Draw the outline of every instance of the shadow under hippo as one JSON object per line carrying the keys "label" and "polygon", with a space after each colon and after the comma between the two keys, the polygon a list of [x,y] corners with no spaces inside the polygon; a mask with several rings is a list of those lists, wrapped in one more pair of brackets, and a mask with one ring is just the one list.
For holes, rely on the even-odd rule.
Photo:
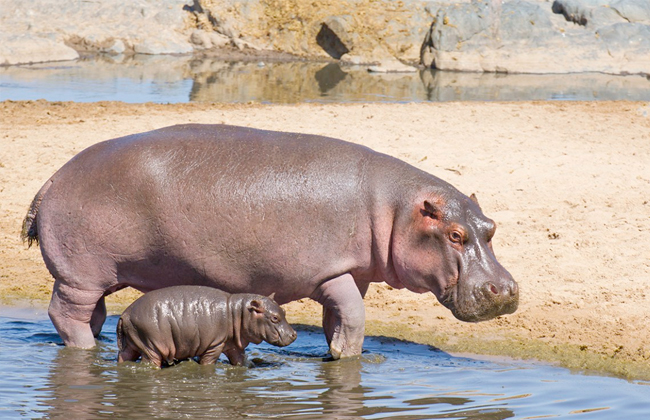
{"label": "shadow under hippo", "polygon": [[93,347],[106,317],[104,297],[127,286],[145,292],[169,286],[189,284],[215,287],[230,293],[274,294],[279,304],[309,297],[323,304],[323,327],[333,358],[357,355],[362,351],[365,317],[363,298],[371,282],[382,282],[418,293],[430,292],[460,320],[475,322],[514,312],[518,304],[518,285],[496,259],[491,244],[496,224],[483,214],[475,199],[465,196],[449,184],[398,159],[352,143],[322,136],[268,131],[233,126],[188,124],[174,126],[97,143],[76,155],[46,182],[34,199],[25,218],[22,235],[29,244],[38,240],[46,266],[56,280],[48,314],[66,345],[85,348]]}

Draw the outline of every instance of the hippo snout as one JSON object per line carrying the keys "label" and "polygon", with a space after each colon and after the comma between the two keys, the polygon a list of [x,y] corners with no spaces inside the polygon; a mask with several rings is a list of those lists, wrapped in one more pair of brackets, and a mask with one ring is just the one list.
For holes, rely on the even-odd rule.
{"label": "hippo snout", "polygon": [[277,334],[272,341],[269,341],[271,344],[283,347],[289,345],[295,341],[297,337],[297,333],[287,322],[286,325],[280,326],[277,330]]}
{"label": "hippo snout", "polygon": [[483,293],[485,294],[485,298],[489,300],[494,300],[495,302],[514,303],[514,307],[511,311],[505,313],[512,313],[516,310],[518,302],[518,285],[514,280],[510,280],[502,284],[498,285],[492,282],[486,282],[483,286]]}
{"label": "hippo snout", "polygon": [[292,343],[296,340],[297,336],[297,332],[292,328],[290,332],[284,336],[284,339],[282,345],[285,346],[286,346]]}
{"label": "hippo snout", "polygon": [[509,276],[498,280],[485,281],[464,293],[462,289],[458,290],[453,299],[453,303],[449,308],[457,319],[468,322],[476,322],[488,320],[496,317],[502,315],[514,313],[518,307],[519,293],[519,289],[517,283]]}

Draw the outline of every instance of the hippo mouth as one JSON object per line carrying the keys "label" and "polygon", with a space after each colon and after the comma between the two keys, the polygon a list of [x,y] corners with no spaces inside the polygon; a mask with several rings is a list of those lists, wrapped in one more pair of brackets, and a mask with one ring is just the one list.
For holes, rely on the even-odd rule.
{"label": "hippo mouth", "polygon": [[458,317],[456,316],[457,308],[456,301],[458,294],[458,285],[460,284],[461,276],[461,261],[457,261],[457,266],[456,275],[450,278],[445,289],[439,299],[440,303],[452,312],[457,319]]}
{"label": "hippo mouth", "polygon": [[456,317],[456,301],[458,282],[456,278],[453,282],[450,282],[448,286],[444,291],[442,295],[439,300],[441,304],[452,312]]}
{"label": "hippo mouth", "polygon": [[463,287],[460,279],[448,286],[440,300],[441,304],[451,311],[455,318],[461,321],[468,322],[477,322],[489,320],[501,315],[510,314],[515,312],[518,306],[518,291],[507,288],[501,292],[492,282],[485,282],[473,288]]}
{"label": "hippo mouth", "polygon": [[297,333],[293,330],[287,331],[282,331],[282,329],[276,327],[273,331],[272,337],[265,341],[273,345],[284,347],[289,345],[294,342],[297,337]]}

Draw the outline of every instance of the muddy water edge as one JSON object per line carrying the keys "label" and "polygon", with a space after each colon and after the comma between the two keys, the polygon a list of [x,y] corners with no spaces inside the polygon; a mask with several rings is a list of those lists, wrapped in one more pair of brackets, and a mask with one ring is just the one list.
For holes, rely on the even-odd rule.
{"label": "muddy water edge", "polygon": [[327,349],[320,328],[298,325],[299,339],[290,346],[282,349],[268,345],[252,346],[247,351],[252,368],[231,367],[223,360],[215,365],[203,366],[189,360],[161,370],[139,363],[116,364],[115,331],[118,316],[110,316],[101,334],[98,347],[92,350],[65,348],[42,310],[19,310],[3,307],[0,313],[0,331],[4,339],[0,351],[0,416],[28,418],[101,418],[115,416],[134,418],[281,418],[310,419],[324,416],[341,419],[420,419],[453,418],[493,420],[512,418],[569,417],[595,419],[623,418],[640,419],[647,414],[650,382],[632,381],[600,376],[578,375],[568,370],[539,363],[515,361],[502,358],[490,360],[447,353],[435,347],[384,337],[368,336],[363,356],[334,362],[327,358]]}

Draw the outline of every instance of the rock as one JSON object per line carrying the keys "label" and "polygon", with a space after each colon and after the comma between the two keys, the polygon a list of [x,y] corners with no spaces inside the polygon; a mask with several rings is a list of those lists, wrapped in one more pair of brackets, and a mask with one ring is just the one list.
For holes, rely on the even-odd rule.
{"label": "rock", "polygon": [[368,71],[372,73],[411,73],[419,71],[417,68],[412,66],[406,65],[395,59],[391,59],[382,61],[377,65],[368,67]]}
{"label": "rock", "polygon": [[316,37],[317,44],[333,58],[339,59],[345,54],[349,53],[355,45],[355,39],[351,33],[352,29],[350,25],[352,17],[348,15],[342,16],[329,16],[321,23],[321,27]]}
{"label": "rock", "polygon": [[53,61],[61,61],[74,60],[79,58],[79,54],[75,50],[56,40],[55,37],[44,37],[30,34],[12,35],[0,34],[0,65],[11,65],[27,63],[35,63]]}
{"label": "rock", "polygon": [[567,20],[577,23],[580,25],[595,28],[609,25],[619,23],[629,22],[634,23],[646,23],[650,24],[650,2],[642,0],[555,0],[552,6],[552,10],[556,13],[564,15]]}
{"label": "rock", "polygon": [[603,44],[611,58],[611,63],[609,68],[603,72],[619,74],[650,74],[650,25],[635,23],[617,23],[597,30],[596,34]]}
{"label": "rock", "polygon": [[[239,0],[196,0],[191,8],[199,21],[208,22],[214,30],[229,35],[234,39],[241,38],[261,48],[305,56],[368,63],[389,57],[415,63],[419,60],[419,48],[429,23],[429,15],[425,10],[426,5],[431,4],[431,0],[362,0],[315,2],[288,0],[250,0],[243,2]],[[380,57],[375,51],[385,51]],[[348,59],[350,55],[358,58]]]}
{"label": "rock", "polygon": [[633,23],[639,23],[650,24],[650,2],[639,0],[619,0],[612,3],[610,7],[615,10],[626,20]]}
{"label": "rock", "polygon": [[625,18],[620,15],[615,9],[609,6],[610,0],[590,0],[588,3],[583,0],[555,0],[552,6],[553,13],[561,14],[569,21],[576,23],[583,26],[597,27],[625,21]]}
{"label": "rock", "polygon": [[320,30],[317,35],[316,38],[318,45],[329,55],[333,58],[340,59],[344,55],[351,51],[335,32],[325,23],[323,23]]}
{"label": "rock", "polygon": [[518,42],[525,40],[534,45],[541,45],[548,39],[559,35],[559,31],[554,26],[551,19],[551,14],[546,3],[539,4],[521,0],[514,0],[503,4],[499,21],[499,30],[498,34],[502,41],[511,42]]}
{"label": "rock", "polygon": [[123,41],[119,39],[115,40],[114,40],[112,44],[108,47],[103,49],[102,51],[108,53],[112,55],[118,55],[123,53],[126,51],[126,47]]}
{"label": "rock", "polygon": [[595,33],[607,47],[610,54],[621,53],[625,53],[631,49],[640,50],[644,52],[650,52],[650,25],[635,23],[625,24],[627,23],[618,23],[598,29]]}
{"label": "rock", "polygon": [[220,48],[218,47],[223,47],[231,43],[231,39],[226,36],[213,31],[209,32],[208,31],[208,35],[211,43],[214,47]]}
{"label": "rock", "polygon": [[212,31],[207,31],[198,29],[193,31],[190,37],[190,41],[191,41],[195,48],[201,49],[220,48],[232,43],[231,39],[228,37],[219,33]]}
{"label": "rock", "polygon": [[367,57],[360,56],[352,54],[344,54],[346,55],[342,56],[340,61],[345,64],[350,65],[356,65],[373,64],[370,60],[369,62]]}
{"label": "rock", "polygon": [[[189,42],[191,31],[187,21],[190,15],[184,8],[186,0],[159,0],[155,2],[144,0],[133,0],[129,2],[118,0],[87,1],[81,2],[74,0],[0,0],[0,25],[3,41],[9,33],[22,36],[33,41],[31,47],[21,40],[21,48],[10,47],[5,41],[1,49],[12,56],[5,56],[4,62],[16,63],[42,61],[53,59],[69,59],[78,57],[78,51],[103,52],[115,54],[137,51],[148,54],[176,54],[193,52],[193,48]],[[48,37],[49,41],[37,40]],[[12,40],[12,44],[18,41]]]}
{"label": "rock", "polygon": [[638,19],[645,19],[645,9],[649,2],[642,0],[557,0],[553,3],[518,0],[507,1],[498,8],[492,7],[500,0],[490,0],[490,5],[478,0],[474,0],[469,3],[442,6],[437,12],[421,48],[421,61],[425,66],[445,70],[481,72],[538,73],[602,72],[616,74],[650,74],[650,26],[643,23],[629,23],[633,19],[624,16],[616,7],[627,10]]}
{"label": "rock", "polygon": [[0,63],[11,64],[26,62],[75,59],[80,51],[99,51],[114,55],[135,53],[150,54],[184,54],[231,44],[242,50],[271,50],[312,58],[337,59],[346,64],[375,65],[372,71],[407,71],[400,63],[417,64],[448,70],[484,72],[558,73],[592,71],[617,74],[632,73],[649,74],[648,31],[650,24],[650,0],[459,0],[455,4],[448,0],[360,0],[317,2],[289,0],[148,0],[85,2],[74,0],[0,0]]}
{"label": "rock", "polygon": [[135,53],[156,55],[157,54],[182,54],[191,53],[193,49],[190,43],[171,34],[168,32],[159,33],[159,36],[155,38],[145,38],[138,42],[135,42],[133,46]]}
{"label": "rock", "polygon": [[232,40],[233,44],[240,50],[251,49],[256,51],[260,51],[262,49],[261,48],[249,42],[239,38],[235,38],[233,39]]}
{"label": "rock", "polygon": [[241,34],[237,27],[238,25],[231,20],[216,20],[214,29],[218,32],[224,35],[229,38],[234,39],[239,38]]}
{"label": "rock", "polygon": [[190,37],[190,41],[196,46],[203,48],[208,49],[212,48],[212,43],[210,37],[207,32],[203,30],[198,29],[193,31]]}

